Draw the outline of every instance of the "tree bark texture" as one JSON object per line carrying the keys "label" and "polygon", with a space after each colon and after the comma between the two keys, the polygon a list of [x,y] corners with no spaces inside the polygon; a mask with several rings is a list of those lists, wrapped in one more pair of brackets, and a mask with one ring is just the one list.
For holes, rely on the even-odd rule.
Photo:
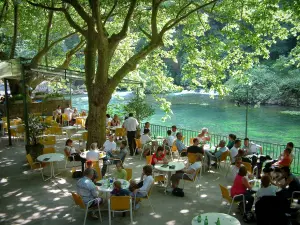
{"label": "tree bark texture", "polygon": [[20,4],[16,1],[13,1],[14,9],[14,31],[12,41],[11,49],[9,58],[12,59],[13,59],[15,55],[16,47],[18,32],[18,10],[19,12],[18,8],[18,4]]}

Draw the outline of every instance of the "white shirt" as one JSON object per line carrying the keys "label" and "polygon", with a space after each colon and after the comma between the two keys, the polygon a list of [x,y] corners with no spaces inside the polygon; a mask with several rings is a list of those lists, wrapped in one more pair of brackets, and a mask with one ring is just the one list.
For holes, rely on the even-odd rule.
{"label": "white shirt", "polygon": [[175,137],[171,135],[166,138],[166,139],[168,146],[172,146],[174,142],[175,138]]}
{"label": "white shirt", "polygon": [[266,188],[262,187],[258,190],[256,194],[257,198],[260,198],[264,196],[276,196],[277,187],[273,185],[271,185]]}
{"label": "white shirt", "polygon": [[248,155],[253,154],[259,152],[260,152],[260,148],[261,146],[254,143],[249,143],[249,146],[248,147],[244,146],[244,150],[245,148],[248,152],[247,153]]}
{"label": "white shirt", "polygon": [[171,136],[176,137],[177,131],[173,132],[172,130]]}
{"label": "white shirt", "polygon": [[99,151],[91,150],[87,152],[86,155],[86,160],[97,161],[99,160]]}
{"label": "white shirt", "polygon": [[74,147],[66,146],[65,147],[65,148],[71,156],[71,154],[75,154],[76,152],[76,151]]}
{"label": "white shirt", "polygon": [[234,146],[230,149],[231,160],[233,160],[230,162],[234,163],[235,161],[235,157],[238,153],[238,149]]}
{"label": "white shirt", "polygon": [[139,125],[138,121],[134,118],[133,117],[129,117],[129,118],[125,120],[124,124],[124,128],[125,127],[127,131],[136,131],[138,125]]}
{"label": "white shirt", "polygon": [[106,140],[103,146],[104,146],[104,151],[109,152],[113,151],[111,150],[116,150],[116,144],[113,140],[113,142],[111,142],[108,140]]}
{"label": "white shirt", "polygon": [[61,115],[61,109],[56,109],[55,111],[55,115]]}
{"label": "white shirt", "polygon": [[72,111],[72,109],[68,107],[69,108],[65,108],[64,111],[64,115],[65,113],[68,117],[69,122],[71,119],[72,121],[72,115],[74,111],[73,109]]}
{"label": "white shirt", "polygon": [[140,141],[141,139],[141,144],[147,144],[145,143],[150,142],[153,140],[148,136],[150,135],[144,134],[142,135],[141,136]]}
{"label": "white shirt", "polygon": [[108,126],[108,123],[111,122],[112,119],[111,118],[107,118],[106,116],[106,126]]}
{"label": "white shirt", "polygon": [[190,179],[194,179],[195,175],[196,175],[196,171],[201,168],[201,162],[199,161],[194,162],[196,163],[191,164],[189,168],[187,169],[189,170],[193,169],[195,171],[191,174],[187,174],[187,175]]}

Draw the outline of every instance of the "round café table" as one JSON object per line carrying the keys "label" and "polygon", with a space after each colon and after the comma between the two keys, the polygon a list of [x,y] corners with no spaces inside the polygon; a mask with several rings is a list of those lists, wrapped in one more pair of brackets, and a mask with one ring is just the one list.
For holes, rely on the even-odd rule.
{"label": "round caf\u00e9 table", "polygon": [[201,214],[201,217],[202,221],[200,222],[197,221],[198,216],[197,216],[193,218],[191,224],[194,225],[204,225],[204,221],[207,215],[208,222],[208,225],[215,225],[219,217],[220,221],[220,224],[223,225],[241,225],[241,223],[234,217],[230,215],[222,213],[216,213],[212,212],[214,213],[205,213]]}
{"label": "round caf\u00e9 table", "polygon": [[[113,190],[113,183],[110,183],[109,187],[107,184],[107,179],[103,179],[96,182],[96,183],[101,185],[102,186],[97,185],[97,187],[100,192],[104,192],[106,194],[106,198],[108,198],[108,194]],[[121,185],[122,189],[128,189],[130,184],[127,180],[121,179],[115,179],[121,182]]]}
{"label": "round caf\u00e9 table", "polygon": [[[102,159],[106,157],[106,153],[103,151],[99,151],[99,159]],[[80,156],[82,158],[86,159],[86,155],[88,151],[85,151],[81,153]]]}
{"label": "round caf\u00e9 table", "polygon": [[49,154],[44,154],[37,157],[37,160],[41,162],[45,162],[43,163],[49,162],[50,164],[50,173],[51,173],[50,177],[45,180],[45,181],[50,179],[52,178],[56,178],[56,175],[59,175],[54,173],[54,169],[53,162],[62,161],[65,159],[63,154],[57,153],[47,153]]}
{"label": "round caf\u00e9 table", "polygon": [[[183,162],[170,162],[167,164],[157,164],[153,167],[157,170],[161,172],[167,173],[167,184],[165,188],[165,192],[170,185],[171,187],[171,173],[174,172],[182,170],[186,167],[185,166]],[[170,168],[170,166],[175,166],[175,168]],[[167,167],[163,166],[165,165],[169,165]]]}

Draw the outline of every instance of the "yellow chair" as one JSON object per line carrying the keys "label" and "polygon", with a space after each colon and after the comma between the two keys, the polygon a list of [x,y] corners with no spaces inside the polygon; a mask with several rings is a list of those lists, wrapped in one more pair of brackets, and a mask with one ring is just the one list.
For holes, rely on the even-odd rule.
{"label": "yellow chair", "polygon": [[94,167],[94,168],[96,171],[98,175],[98,178],[95,179],[96,182],[102,179],[102,175],[99,165],[98,167]]}
{"label": "yellow chair", "polygon": [[226,168],[226,164],[229,158],[228,167],[230,167],[230,151],[226,151],[222,153],[219,159],[217,159],[217,167],[220,169],[221,162],[224,162],[225,163],[224,168],[224,169]]}
{"label": "yellow chair", "polygon": [[174,160],[173,155],[174,153],[178,153],[178,150],[176,145],[176,141],[174,141],[172,145],[170,153],[171,154],[172,162]]}
{"label": "yellow chair", "polygon": [[188,161],[191,165],[192,164],[196,162],[196,154],[194,153],[188,153],[187,158],[188,156]]}
{"label": "yellow chair", "polygon": [[75,125],[79,125],[83,127],[85,127],[85,119],[81,118],[76,118]]}
{"label": "yellow chair", "polygon": [[109,200],[108,201],[108,207],[109,213],[108,211],[109,217],[109,225],[111,225],[111,214],[112,212],[114,217],[114,212],[124,212],[129,211],[130,213],[131,222],[133,225],[133,219],[132,204],[132,200],[130,196],[111,196]]}
{"label": "yellow chair", "polygon": [[194,138],[190,138],[190,145],[192,146],[194,144],[193,141]]}
{"label": "yellow chair", "polygon": [[56,143],[56,137],[54,136],[46,136],[42,138],[40,142],[41,144],[46,145],[55,145]]}
{"label": "yellow chair", "polygon": [[146,156],[146,165],[151,165],[152,157],[152,155],[148,155],[150,156]]}
{"label": "yellow chair", "polygon": [[251,174],[252,174],[252,167],[251,163],[246,162],[242,162],[242,163],[246,168],[248,173]]}
{"label": "yellow chair", "polygon": [[53,126],[48,129],[50,129],[50,133],[54,135],[63,135],[62,128],[61,127],[57,127]]}
{"label": "yellow chair", "polygon": [[67,122],[68,127],[69,125],[69,118],[67,114],[62,114],[62,124],[64,124],[64,122]]}
{"label": "yellow chair", "polygon": [[[199,177],[198,177],[200,173],[201,169],[201,168],[197,170],[193,179],[191,180],[186,179],[182,179],[183,181],[183,188],[181,189],[184,189],[185,182],[191,182],[195,185],[196,193],[198,194],[199,192],[197,188],[198,186],[200,187],[199,181],[200,181]],[[188,175],[184,173],[183,176],[186,175]]]}
{"label": "yellow chair", "polygon": [[129,181],[132,179],[132,168],[125,168],[127,175],[126,180]]}
{"label": "yellow chair", "polygon": [[154,186],[154,182],[153,182],[150,187],[147,193],[147,191],[138,191],[141,192],[145,193],[146,196],[144,197],[136,197],[136,193],[134,197],[134,209],[136,208],[135,205],[137,200],[140,200],[147,199],[150,205],[153,212],[154,214],[155,212],[153,206],[152,206],[150,198],[153,186]]}
{"label": "yellow chair", "polygon": [[89,206],[93,203],[95,199],[92,200],[87,203],[87,205],[86,206],[82,199],[80,195],[74,192],[71,192],[74,202],[72,213],[71,222],[73,221],[73,217],[75,209],[76,208],[77,208],[81,209],[85,211],[84,223],[83,223],[84,225],[86,224],[86,220],[87,214],[89,211],[95,211],[95,209],[98,210],[99,214],[99,217],[102,223],[102,219],[100,210],[100,206],[98,203],[97,208],[95,207],[89,208]]}
{"label": "yellow chair", "polygon": [[43,154],[55,153],[56,152],[54,147],[48,147],[43,149]]}
{"label": "yellow chair", "polygon": [[92,164],[93,162],[93,167],[96,168],[98,168],[96,167],[100,168],[99,163],[99,161],[93,161]]}
{"label": "yellow chair", "polygon": [[126,136],[126,129],[124,128],[116,128],[115,132],[115,136],[118,137],[122,137]]}
{"label": "yellow chair", "polygon": [[230,205],[230,206],[229,210],[227,214],[230,214],[232,207],[232,206],[234,203],[237,204],[241,202],[242,201],[238,201],[234,199],[238,197],[241,196],[242,196],[243,200],[243,208],[245,213],[245,200],[244,195],[240,194],[242,195],[236,195],[236,196],[232,198],[230,195],[230,194],[229,190],[225,187],[221,185],[219,185],[220,187],[222,198],[227,201]]}
{"label": "yellow chair", "polygon": [[135,151],[134,154],[135,156],[136,151],[143,149],[142,148],[142,144],[140,139],[135,139],[137,138],[134,139],[136,144],[136,149],[133,151]]}
{"label": "yellow chair", "polygon": [[33,160],[30,154],[27,154],[26,157],[27,160],[29,165],[30,165],[32,171],[36,171],[41,172],[42,178],[44,180],[45,180],[43,174],[43,167],[46,165],[39,162],[33,162]]}

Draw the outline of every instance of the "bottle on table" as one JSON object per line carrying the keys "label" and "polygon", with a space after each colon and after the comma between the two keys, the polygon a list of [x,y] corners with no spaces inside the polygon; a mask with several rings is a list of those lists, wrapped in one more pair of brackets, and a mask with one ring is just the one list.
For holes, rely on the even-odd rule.
{"label": "bottle on table", "polygon": [[220,220],[218,217],[216,224],[217,225],[221,225]]}
{"label": "bottle on table", "polygon": [[202,219],[200,213],[197,218],[197,222],[200,223],[202,222]]}
{"label": "bottle on table", "polygon": [[208,219],[206,215],[204,222],[204,225],[208,225]]}

